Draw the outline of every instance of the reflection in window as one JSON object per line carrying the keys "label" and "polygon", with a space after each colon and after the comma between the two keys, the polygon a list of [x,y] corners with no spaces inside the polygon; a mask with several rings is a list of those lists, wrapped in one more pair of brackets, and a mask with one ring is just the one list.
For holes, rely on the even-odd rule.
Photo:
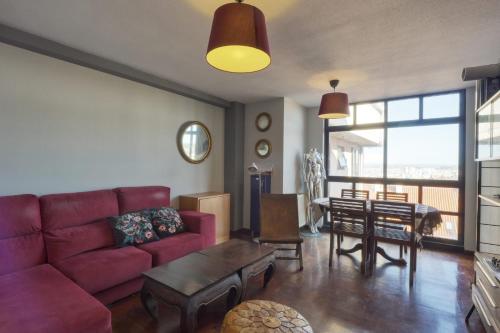
{"label": "reflection in window", "polygon": [[383,122],[384,120],[384,102],[378,102],[376,103],[357,104],[356,109],[356,124],[367,124]]}
{"label": "reflection in window", "polygon": [[387,103],[388,121],[391,122],[396,121],[419,120],[419,98],[412,98],[410,99],[402,99],[390,101]]}
{"label": "reflection in window", "polygon": [[457,92],[452,94],[447,94],[425,97],[423,99],[423,113],[424,119],[428,119],[448,117],[458,117],[460,114],[460,96]]}
{"label": "reflection in window", "polygon": [[388,139],[387,152],[388,156],[387,165],[387,178],[416,179],[458,180],[459,142],[459,127],[456,123],[452,125],[440,125],[396,128],[388,128]]}
{"label": "reflection in window", "polygon": [[383,177],[383,129],[375,129],[373,130],[364,130],[336,132],[330,133],[329,144],[330,148],[329,163],[329,175],[339,176],[372,177]]}

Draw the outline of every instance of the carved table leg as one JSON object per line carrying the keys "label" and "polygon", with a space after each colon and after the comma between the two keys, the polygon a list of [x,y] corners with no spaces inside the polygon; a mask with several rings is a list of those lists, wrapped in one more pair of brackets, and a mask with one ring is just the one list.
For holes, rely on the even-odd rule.
{"label": "carved table leg", "polygon": [[343,248],[337,249],[337,254],[342,255],[349,254],[354,252],[359,251],[363,249],[363,244],[361,243],[359,243],[350,249],[341,249]]}
{"label": "carved table leg", "polygon": [[187,301],[181,308],[181,320],[180,327],[182,333],[191,333],[196,331],[198,306],[192,301]]}
{"label": "carved table leg", "polygon": [[396,265],[403,266],[407,265],[407,263],[405,259],[401,258],[402,259],[397,259],[392,257],[387,254],[383,248],[377,246],[376,249],[376,253],[378,253],[382,255],[385,259]]}
{"label": "carved table leg", "polygon": [[271,262],[267,268],[264,274],[264,282],[263,287],[266,288],[267,286],[267,285],[272,278],[276,269],[275,263],[273,262]]}
{"label": "carved table leg", "polygon": [[276,269],[275,262],[275,258],[274,254],[272,254],[262,258],[258,261],[254,263],[243,268],[240,273],[242,288],[241,300],[244,300],[246,298],[247,288],[248,279],[258,275],[265,271],[264,280],[264,289],[268,283],[271,279]]}
{"label": "carved table leg", "polygon": [[147,281],[146,280],[140,294],[142,304],[145,309],[150,316],[155,319],[158,319],[158,305],[151,292],[148,287]]}

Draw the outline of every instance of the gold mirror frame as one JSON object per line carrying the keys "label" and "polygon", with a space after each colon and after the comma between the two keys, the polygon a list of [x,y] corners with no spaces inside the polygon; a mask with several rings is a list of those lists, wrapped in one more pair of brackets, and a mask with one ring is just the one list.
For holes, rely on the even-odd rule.
{"label": "gold mirror frame", "polygon": [[[255,148],[255,152],[258,157],[262,159],[264,159],[268,158],[271,154],[272,150],[272,146],[268,139],[261,139],[256,143]],[[259,154],[258,149],[258,147],[262,144],[266,144],[268,147],[268,151],[267,153],[263,155]]]}
{"label": "gold mirror frame", "polygon": [[[272,124],[272,118],[270,114],[266,112],[261,112],[256,118],[255,123],[256,127],[259,131],[263,132],[268,131]],[[259,120],[264,117],[267,118],[268,122],[268,125],[265,127],[260,127],[259,124]]]}
{"label": "gold mirror frame", "polygon": [[[210,132],[207,127],[202,123],[198,121],[190,121],[183,124],[179,129],[177,136],[177,147],[182,157],[188,162],[194,164],[198,164],[202,162],[207,159],[212,149],[212,137]],[[182,143],[182,138],[185,132],[188,127],[193,125],[197,125],[201,127],[207,135],[208,141],[208,149],[199,160],[193,159],[187,155],[183,148]]]}

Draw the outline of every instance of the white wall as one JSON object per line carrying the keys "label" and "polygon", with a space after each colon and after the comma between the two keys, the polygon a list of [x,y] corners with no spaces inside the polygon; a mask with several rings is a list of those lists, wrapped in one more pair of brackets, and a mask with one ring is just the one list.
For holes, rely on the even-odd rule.
{"label": "white wall", "polygon": [[[276,98],[269,100],[255,103],[247,104],[245,108],[245,116],[244,169],[244,189],[243,228],[250,228],[250,176],[246,169],[251,163],[255,162],[259,168],[266,169],[273,168],[271,184],[271,193],[283,193],[283,154],[284,150],[283,146],[284,116],[284,98]],[[269,140],[272,146],[272,151],[270,156],[265,159],[260,159],[255,152],[255,144],[261,139],[265,139]],[[272,118],[272,124],[269,130],[265,132],[260,132],[256,127],[255,122],[257,115],[265,111],[270,114]]]}
{"label": "white wall", "polygon": [[[151,185],[171,186],[173,199],[180,194],[212,190],[222,192],[224,169],[224,113],[222,109],[161,90],[0,43],[0,154],[1,158],[0,179],[0,195],[27,193],[41,194],[92,190],[120,186]],[[197,120],[206,124],[213,135],[213,150],[206,161],[198,165],[186,163],[177,151],[176,138],[178,128],[188,120]]]}
{"label": "white wall", "polygon": [[283,193],[303,193],[304,187],[302,176],[302,161],[305,148],[307,126],[306,125],[306,117],[305,108],[295,102],[289,98],[284,98],[284,119],[283,146],[284,150],[283,155]]}

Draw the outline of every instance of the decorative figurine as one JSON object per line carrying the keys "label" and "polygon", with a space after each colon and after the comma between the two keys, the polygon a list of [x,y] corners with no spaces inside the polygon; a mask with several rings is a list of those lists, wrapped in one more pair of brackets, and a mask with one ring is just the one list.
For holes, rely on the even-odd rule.
{"label": "decorative figurine", "polygon": [[323,182],[326,178],[326,172],[325,172],[323,155],[318,152],[316,148],[312,148],[309,152],[304,154],[303,163],[303,175],[307,191],[307,222],[311,232],[314,234],[318,233],[323,224],[323,220],[315,218],[313,203],[315,199],[323,197]]}

